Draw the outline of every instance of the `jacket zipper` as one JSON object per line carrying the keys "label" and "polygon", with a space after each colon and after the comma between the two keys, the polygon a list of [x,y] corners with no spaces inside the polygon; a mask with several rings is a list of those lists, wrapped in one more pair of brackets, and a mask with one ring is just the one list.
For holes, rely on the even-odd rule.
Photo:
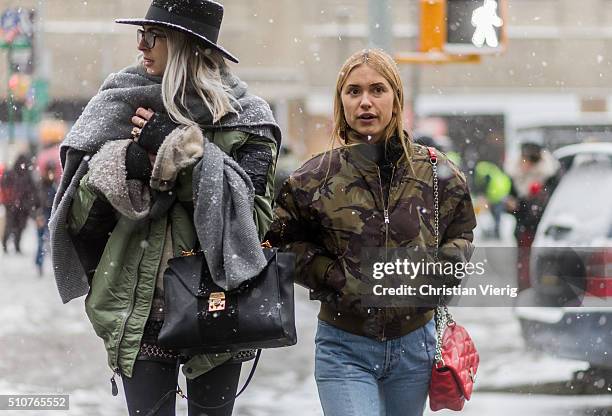
{"label": "jacket zipper", "polygon": [[119,375],[120,377],[120,370],[118,367],[113,370],[113,375],[111,379],[110,380],[111,386],[111,390],[112,396],[117,396],[118,394],[118,390],[117,385],[115,380],[115,376]]}
{"label": "jacket zipper", "polygon": [[[117,374],[119,370],[118,364],[120,348],[121,342],[125,332],[125,326],[133,310],[135,302],[135,293],[138,282],[138,276],[137,273],[134,279],[134,283],[132,289],[132,298],[130,306],[122,322],[120,333],[117,344],[116,351],[116,363],[117,367],[115,371]],[[114,375],[113,380],[114,382]]]}
{"label": "jacket zipper", "polygon": [[[389,190],[386,207],[384,196],[383,185],[379,167],[377,165],[377,170],[380,188],[381,198],[381,202],[383,207],[383,211],[385,227],[385,261],[388,261],[388,240],[390,220],[389,210],[390,206],[391,197],[391,193],[395,170],[395,166],[393,167],[391,176],[389,184]],[[386,320],[386,309],[383,309],[383,327],[381,339],[382,341],[386,340],[385,336]]]}
{"label": "jacket zipper", "polygon": [[389,185],[389,194],[387,200],[387,204],[385,205],[384,195],[383,188],[382,180],[379,167],[377,165],[377,170],[379,182],[380,187],[381,201],[383,208],[383,212],[385,227],[385,253],[386,257],[385,260],[387,261],[388,238],[390,221],[390,217],[389,212],[391,197],[391,189],[394,177],[395,167],[393,168]]}
{"label": "jacket zipper", "polygon": [[[135,293],[138,283],[138,272],[137,270],[135,276],[131,294],[131,302],[127,312],[122,322],[121,327],[120,333],[117,344],[116,349],[116,366],[115,373],[120,375],[120,371],[118,363],[121,343],[125,332],[125,328],[127,321],[131,315],[133,311],[135,303]],[[140,259],[138,263],[139,265],[142,260],[144,253],[144,248],[141,252]],[[115,375],[114,373],[111,383],[112,385],[115,383],[114,379]],[[117,386],[113,386],[113,392],[116,387]]]}

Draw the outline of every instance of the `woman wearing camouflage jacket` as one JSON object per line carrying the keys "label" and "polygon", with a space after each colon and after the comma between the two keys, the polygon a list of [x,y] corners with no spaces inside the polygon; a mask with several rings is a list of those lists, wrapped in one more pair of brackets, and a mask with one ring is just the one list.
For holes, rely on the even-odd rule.
{"label": "woman wearing camouflage jacket", "polygon": [[[428,148],[412,143],[403,128],[403,88],[397,68],[391,57],[379,50],[363,50],[351,56],[340,70],[335,93],[333,139],[338,139],[342,146],[310,159],[286,181],[277,200],[276,217],[268,234],[270,242],[297,254],[297,282],[310,289],[311,298],[321,301],[316,342],[315,376],[325,416],[421,415],[425,405],[435,349],[435,328],[432,308],[420,307],[369,308],[362,298],[367,278],[362,275],[361,257],[367,247],[435,247],[437,239],[434,230],[433,177]],[[475,218],[465,177],[443,154],[438,154],[439,188],[439,250],[452,248],[455,254],[453,261],[466,261],[471,255]]]}

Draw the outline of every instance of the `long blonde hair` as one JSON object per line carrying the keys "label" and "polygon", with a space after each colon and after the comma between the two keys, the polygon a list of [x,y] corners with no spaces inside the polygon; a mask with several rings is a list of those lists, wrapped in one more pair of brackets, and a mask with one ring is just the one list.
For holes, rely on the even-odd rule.
{"label": "long blonde hair", "polygon": [[345,118],[342,100],[342,90],[351,72],[356,68],[362,65],[368,65],[385,78],[390,85],[394,94],[394,99],[392,113],[392,118],[382,134],[382,140],[386,142],[393,136],[399,137],[407,159],[410,160],[411,151],[406,142],[411,139],[404,130],[403,112],[404,108],[404,95],[402,82],[397,65],[391,56],[379,49],[364,49],[353,54],[344,63],[338,75],[334,97],[333,118],[333,127],[330,148],[339,143],[341,147],[349,146],[349,134],[351,130]]}
{"label": "long blonde hair", "polygon": [[162,97],[164,106],[170,117],[176,123],[186,125],[197,125],[187,107],[187,92],[190,88],[194,90],[211,113],[213,123],[219,121],[224,115],[237,110],[231,105],[237,101],[230,92],[231,88],[222,82],[222,74],[229,74],[230,70],[221,54],[190,38],[181,32],[161,27],[167,37],[168,59],[162,80]]}

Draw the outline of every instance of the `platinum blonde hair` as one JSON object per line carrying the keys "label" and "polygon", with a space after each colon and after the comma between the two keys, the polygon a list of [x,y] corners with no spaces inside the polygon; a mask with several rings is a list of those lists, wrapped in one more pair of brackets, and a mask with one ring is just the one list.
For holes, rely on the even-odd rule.
{"label": "platinum blonde hair", "polygon": [[223,83],[222,75],[230,74],[230,70],[220,53],[206,47],[202,44],[194,41],[183,33],[171,29],[161,28],[167,37],[168,59],[162,80],[162,97],[164,106],[170,117],[176,123],[189,126],[198,124],[192,118],[187,105],[187,91],[194,90],[211,113],[213,123],[219,121],[224,115],[236,111],[232,104],[238,101],[232,96],[230,87]]}

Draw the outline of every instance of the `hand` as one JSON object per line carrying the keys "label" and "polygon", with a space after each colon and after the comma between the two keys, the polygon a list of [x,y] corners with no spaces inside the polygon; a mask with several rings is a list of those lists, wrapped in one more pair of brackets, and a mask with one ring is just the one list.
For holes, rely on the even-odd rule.
{"label": "hand", "polygon": [[337,292],[330,288],[326,287],[327,288],[322,288],[315,290],[310,288],[309,295],[309,299],[315,301],[319,301],[323,303],[331,304],[337,308],[338,301],[341,295]]}
{"label": "hand", "polygon": [[132,130],[132,135],[137,143],[141,133],[147,122],[153,117],[155,113],[152,109],[146,109],[140,106],[136,111],[135,115],[131,119],[132,124],[135,126]]}
{"label": "hand", "polygon": [[132,142],[127,146],[125,163],[127,176],[126,179],[138,179],[148,184],[152,171],[152,165],[150,161],[150,157],[144,148],[142,148],[137,142]]}
{"label": "hand", "polygon": [[155,113],[150,110],[145,110],[140,107],[137,111],[137,116],[133,117],[133,122],[144,124],[138,133],[138,144],[147,150],[148,153],[155,155],[168,135],[179,126],[175,123],[174,123],[166,113],[159,112]]}

